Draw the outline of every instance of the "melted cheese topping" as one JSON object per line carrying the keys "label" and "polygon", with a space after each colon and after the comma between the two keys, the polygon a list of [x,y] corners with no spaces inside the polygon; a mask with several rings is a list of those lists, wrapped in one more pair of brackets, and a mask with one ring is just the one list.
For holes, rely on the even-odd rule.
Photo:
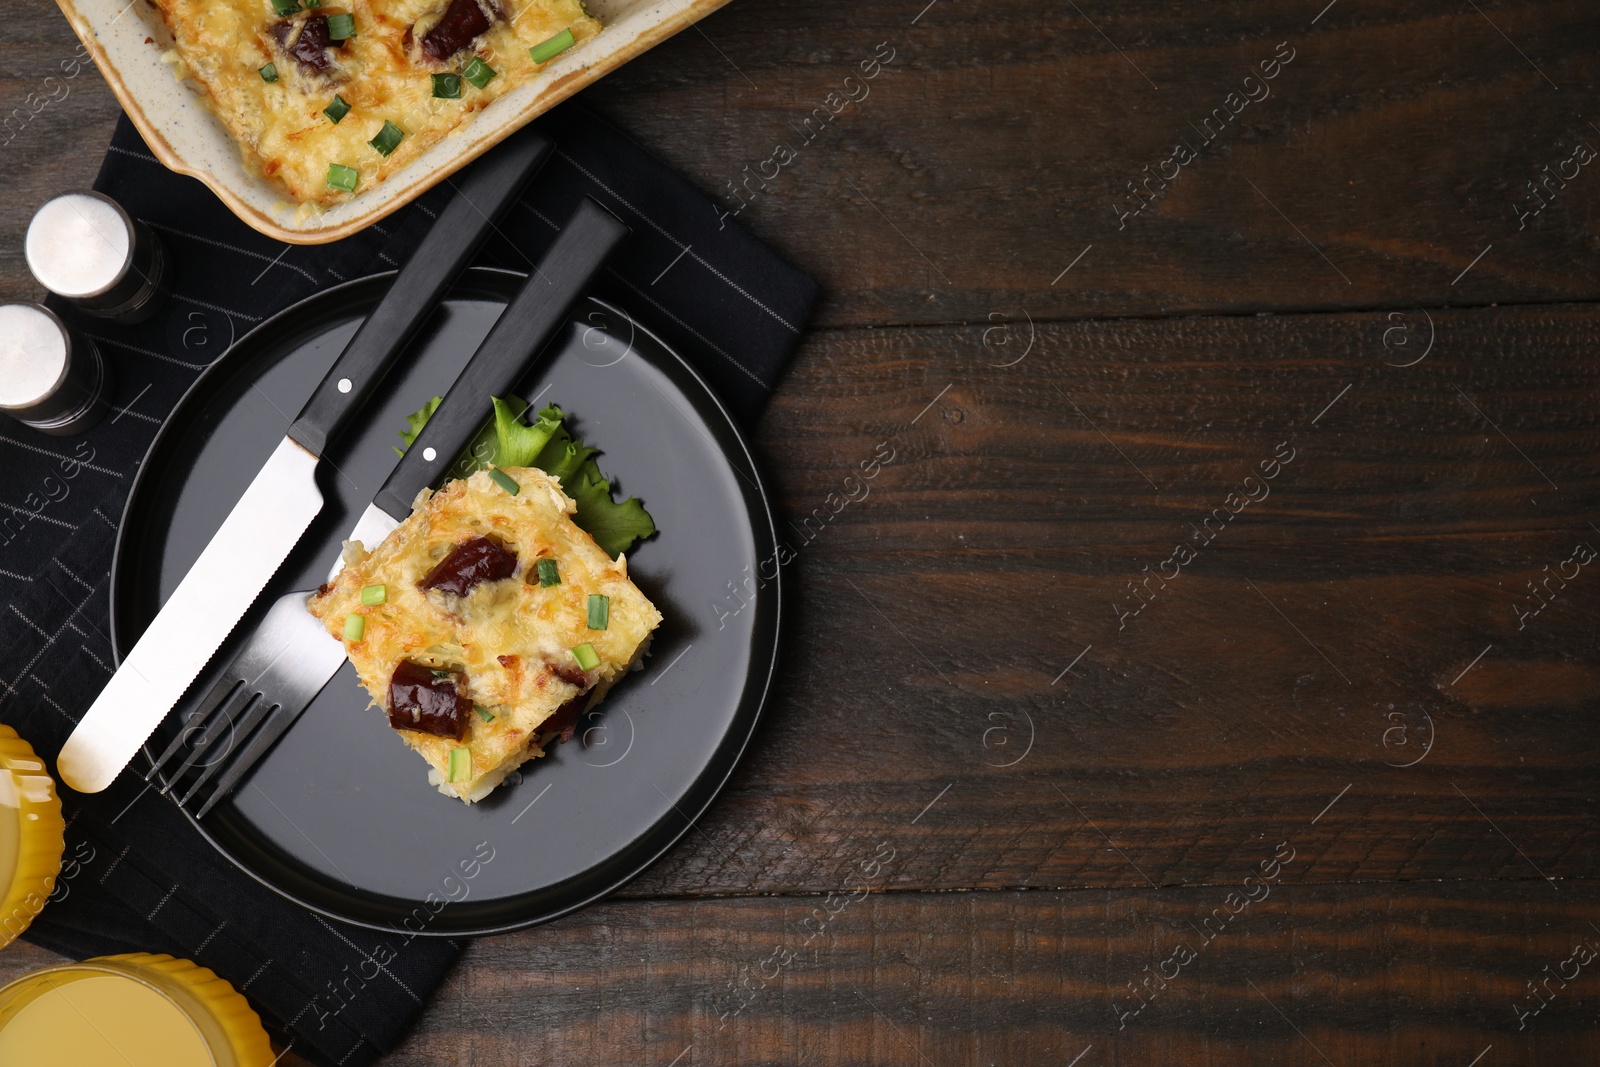
{"label": "melted cheese topping", "polygon": [[[369,553],[352,542],[347,563],[333,584],[311,599],[308,609],[341,639],[347,614],[364,617],[363,639],[344,642],[349,657],[375,705],[386,708],[390,678],[402,659],[464,673],[467,696],[494,716],[493,722],[469,714],[470,735],[465,742],[410,730],[397,731],[433,768],[432,780],[442,791],[470,802],[481,798],[522,761],[540,755],[540,725],[564,704],[587,690],[570,680],[579,670],[571,649],[587,642],[599,656],[599,665],[583,675],[592,708],[612,685],[640,660],[661,615],[628,577],[625,557],[613,561],[571,518],[576,506],[554,478],[534,468],[508,468],[522,489],[512,497],[483,471],[419,497],[412,515]],[[454,546],[479,536],[493,536],[518,557],[514,577],[479,584],[463,597],[421,589],[419,583]],[[610,597],[609,620],[605,630],[588,629],[588,597],[597,593]],[[449,752],[463,746],[471,751],[470,775],[449,782]],[[539,585],[537,560],[555,559],[561,580],[556,586]],[[384,584],[386,602],[372,607],[361,604],[362,587]]]}
{"label": "melted cheese topping", "polygon": [[[465,51],[438,65],[424,61],[415,45],[445,10],[445,0],[339,0],[289,18],[349,13],[354,17],[357,35],[332,50],[338,72],[330,78],[310,72],[283,51],[269,28],[281,20],[268,0],[151,0],[162,13],[190,75],[205,91],[214,110],[236,138],[253,169],[280,184],[297,201],[331,205],[352,195],[327,186],[329,165],[338,164],[358,171],[357,191],[371,187],[410,162],[495,99],[534,78],[545,65],[533,62],[528,49],[570,29],[578,45],[599,33],[602,24],[585,13],[580,0],[500,0],[509,18],[498,20]],[[432,73],[459,73],[474,54],[498,73],[482,90],[462,78],[460,100],[433,97]],[[387,158],[369,144],[388,120],[406,136]],[[336,125],[323,112],[337,92],[351,109]],[[272,62],[279,80],[266,82],[259,70]]]}

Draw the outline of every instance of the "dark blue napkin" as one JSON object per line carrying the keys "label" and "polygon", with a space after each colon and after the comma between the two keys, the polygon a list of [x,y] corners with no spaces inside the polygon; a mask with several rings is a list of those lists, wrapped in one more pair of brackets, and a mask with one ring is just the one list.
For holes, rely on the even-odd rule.
{"label": "dark blue napkin", "polygon": [[[107,595],[114,534],[131,479],[157,429],[193,380],[237,338],[287,305],[339,282],[399,266],[425,233],[450,191],[443,187],[366,231],[329,246],[288,246],[261,236],[234,218],[202,185],[162,168],[125,118],[119,125],[94,188],[110,195],[157,232],[175,262],[174,297],[155,319],[135,327],[114,327],[51,304],[97,343],[117,374],[116,408],[101,425],[76,438],[53,438],[0,418],[0,590],[0,720],[14,727],[50,762],[112,671]],[[26,935],[33,942],[75,958],[127,951],[166,951],[210,967],[249,996],[279,1043],[315,1061],[350,1066],[370,1063],[400,1040],[459,954],[461,942],[369,931],[307,912],[255,882],[208,846],[171,802],[148,789],[137,766],[105,793],[87,797],[63,790],[68,829],[66,862],[51,901]],[[794,349],[818,293],[817,284],[744,231],[707,197],[588,110],[570,102],[537,121],[558,150],[479,255],[482,264],[527,270],[583,196],[592,196],[631,226],[634,235],[610,267],[596,293],[624,307],[690,360],[747,428],[756,419]]]}

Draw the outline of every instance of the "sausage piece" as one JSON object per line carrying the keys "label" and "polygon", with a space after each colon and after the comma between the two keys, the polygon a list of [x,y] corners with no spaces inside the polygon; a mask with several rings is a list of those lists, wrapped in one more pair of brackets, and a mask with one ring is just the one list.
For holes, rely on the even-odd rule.
{"label": "sausage piece", "polygon": [[494,0],[450,0],[443,14],[421,39],[421,51],[424,58],[432,63],[441,63],[470,45],[473,40],[488,30],[501,15],[498,5]]}
{"label": "sausage piece", "polygon": [[434,669],[409,661],[401,661],[392,676],[389,688],[388,712],[390,724],[395,729],[413,730],[460,741],[466,737],[472,703],[463,692],[459,683],[462,677],[460,673]]}
{"label": "sausage piece", "polygon": [[287,18],[274,23],[268,28],[271,36],[283,53],[294,60],[305,73],[325,79],[332,79],[339,73],[334,51],[335,45],[328,33],[328,18],[324,15]]}
{"label": "sausage piece", "polygon": [[481,582],[500,580],[511,577],[516,569],[517,557],[496,540],[480,536],[459,543],[418,583],[424,591],[435,590],[464,597]]}
{"label": "sausage piece", "polygon": [[552,733],[558,734],[556,743],[565,744],[574,735],[579,713],[587,703],[587,695],[581,693],[564,703],[544,722],[539,725],[538,730],[540,736],[547,737]]}

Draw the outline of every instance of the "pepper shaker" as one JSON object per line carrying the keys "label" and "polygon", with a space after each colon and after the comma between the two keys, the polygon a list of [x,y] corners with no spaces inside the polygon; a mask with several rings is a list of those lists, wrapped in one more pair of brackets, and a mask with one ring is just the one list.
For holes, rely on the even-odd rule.
{"label": "pepper shaker", "polygon": [[167,294],[168,258],[159,239],[147,226],[133,219],[115,200],[96,192],[77,192],[56,197],[41,207],[32,219],[26,237],[26,257],[31,271],[40,284],[87,314],[127,326],[147,320],[158,311]]}
{"label": "pepper shaker", "polygon": [[113,379],[111,369],[93,342],[77,333],[47,308],[32,304],[0,304],[0,411],[44,433],[61,436],[82,432],[99,421],[109,411]]}

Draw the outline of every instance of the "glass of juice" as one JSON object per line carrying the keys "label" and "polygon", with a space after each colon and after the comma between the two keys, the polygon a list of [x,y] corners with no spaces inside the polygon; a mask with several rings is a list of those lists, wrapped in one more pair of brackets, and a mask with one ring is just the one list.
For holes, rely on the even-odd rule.
{"label": "glass of juice", "polygon": [[270,1067],[274,1060],[269,1040],[257,1016],[243,996],[210,970],[171,956],[137,953],[103,957],[40,970],[0,988],[0,1064],[25,1064],[31,1067],[84,1067],[101,1064],[122,1067]]}
{"label": "glass of juice", "polygon": [[64,843],[64,827],[54,783],[42,761],[12,728],[0,723],[0,949],[15,939],[38,916],[51,892],[61,866]]}

